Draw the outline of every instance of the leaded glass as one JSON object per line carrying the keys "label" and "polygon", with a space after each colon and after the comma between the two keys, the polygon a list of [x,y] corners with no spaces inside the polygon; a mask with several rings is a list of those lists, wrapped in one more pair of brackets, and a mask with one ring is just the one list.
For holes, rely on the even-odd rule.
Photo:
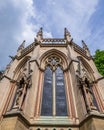
{"label": "leaded glass", "polygon": [[42,103],[41,115],[44,116],[51,116],[52,114],[52,72],[50,68],[48,66],[45,71],[44,78],[43,94]]}
{"label": "leaded glass", "polygon": [[92,88],[90,88],[93,96],[93,102],[97,109],[98,111],[99,109],[99,108],[94,94]]}
{"label": "leaded glass", "polygon": [[44,77],[43,94],[42,100],[41,115],[44,116],[67,116],[67,106],[66,101],[65,88],[64,79],[63,70],[60,68],[62,67],[61,60],[60,58],[53,56],[52,56],[47,59],[46,60],[46,66],[48,66],[45,71]]}
{"label": "leaded glass", "polygon": [[67,108],[66,101],[65,90],[64,77],[63,72],[59,66],[56,71],[56,115],[59,116],[66,116],[67,114]]}

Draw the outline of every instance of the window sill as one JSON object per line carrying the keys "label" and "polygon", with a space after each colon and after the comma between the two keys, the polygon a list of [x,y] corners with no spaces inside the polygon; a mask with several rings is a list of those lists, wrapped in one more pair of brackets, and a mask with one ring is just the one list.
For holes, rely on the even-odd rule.
{"label": "window sill", "polygon": [[62,116],[64,117],[60,116],[41,116],[38,118],[36,118],[32,120],[32,124],[33,123],[36,125],[41,125],[39,126],[44,125],[63,125],[61,126],[66,125],[64,126],[71,125],[75,125],[76,123],[75,124],[75,119],[72,119],[67,116]]}

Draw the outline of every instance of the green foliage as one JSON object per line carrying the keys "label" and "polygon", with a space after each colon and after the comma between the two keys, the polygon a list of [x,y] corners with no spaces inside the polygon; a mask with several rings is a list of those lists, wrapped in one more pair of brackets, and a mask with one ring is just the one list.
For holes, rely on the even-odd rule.
{"label": "green foliage", "polygon": [[104,50],[96,50],[94,57],[94,61],[97,68],[101,75],[102,74],[104,77]]}

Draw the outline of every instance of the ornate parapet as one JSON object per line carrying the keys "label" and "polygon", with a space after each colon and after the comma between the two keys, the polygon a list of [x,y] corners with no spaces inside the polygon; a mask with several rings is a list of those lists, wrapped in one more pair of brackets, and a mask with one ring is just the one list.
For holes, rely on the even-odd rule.
{"label": "ornate parapet", "polygon": [[[84,44],[83,42],[84,46],[82,49],[80,46],[73,42],[73,39],[72,39],[69,31],[65,28],[64,37],[65,38],[43,38],[43,35],[42,28],[40,28],[39,32],[38,32],[36,37],[33,43],[28,46],[25,48],[24,47],[24,41],[19,48],[23,48],[22,49],[21,51],[19,56],[18,54],[15,58],[19,60],[20,59],[24,56],[31,52],[34,48],[35,46],[40,45],[42,47],[67,47],[67,45],[73,46],[73,49],[78,53],[81,55],[82,55],[89,60],[92,59],[90,55],[88,55],[88,53],[86,51],[85,46],[85,42]],[[87,49],[88,51],[88,46]]]}
{"label": "ornate parapet", "polygon": [[43,38],[42,40],[42,44],[65,44],[65,39],[63,38]]}
{"label": "ornate parapet", "polygon": [[21,55],[20,56],[16,56],[16,60],[17,58],[18,60],[22,58],[24,56],[31,52],[34,48],[35,44],[35,42],[34,42],[28,46],[21,51]]}

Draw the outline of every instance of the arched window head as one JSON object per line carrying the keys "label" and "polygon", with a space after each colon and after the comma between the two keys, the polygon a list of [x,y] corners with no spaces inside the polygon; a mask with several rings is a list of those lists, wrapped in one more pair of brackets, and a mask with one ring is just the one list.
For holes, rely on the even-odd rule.
{"label": "arched window head", "polygon": [[45,64],[47,65],[45,66],[50,66],[51,70],[54,71],[56,70],[59,65],[62,69],[62,61],[59,57],[55,56],[50,56],[52,57],[47,58]]}

